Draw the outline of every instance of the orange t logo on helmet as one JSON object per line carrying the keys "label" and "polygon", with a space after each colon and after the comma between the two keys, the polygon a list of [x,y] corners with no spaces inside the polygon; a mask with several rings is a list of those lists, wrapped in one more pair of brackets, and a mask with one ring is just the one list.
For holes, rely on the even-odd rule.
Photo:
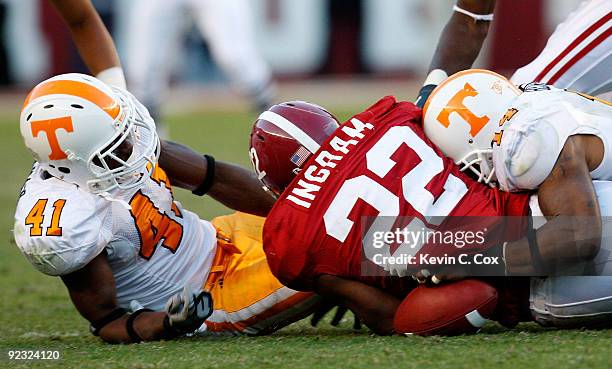
{"label": "orange t logo on helmet", "polygon": [[454,112],[460,115],[470,126],[470,136],[475,137],[489,121],[489,117],[485,115],[481,117],[476,116],[469,108],[465,106],[464,101],[465,97],[473,97],[478,95],[478,92],[467,82],[462,90],[461,88],[449,101],[441,111],[437,117],[437,119],[444,127],[448,128],[450,124],[450,119],[449,121],[450,114]]}
{"label": "orange t logo on helmet", "polygon": [[37,137],[41,131],[45,132],[51,151],[49,158],[51,160],[59,160],[66,159],[67,156],[60,146],[57,137],[56,131],[59,129],[63,129],[67,132],[73,132],[72,117],[63,117],[37,121],[31,121],[31,129],[33,137]]}

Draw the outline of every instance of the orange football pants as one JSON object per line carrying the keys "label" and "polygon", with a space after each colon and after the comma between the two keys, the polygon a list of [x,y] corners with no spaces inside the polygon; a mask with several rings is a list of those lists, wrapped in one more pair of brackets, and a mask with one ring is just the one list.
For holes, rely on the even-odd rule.
{"label": "orange football pants", "polygon": [[262,245],[262,231],[264,218],[242,213],[235,213],[213,219],[212,223],[217,229],[218,247],[209,276],[204,287],[212,294],[214,312],[206,322],[208,332],[219,333],[239,333],[251,335],[267,334],[303,318],[311,313],[319,300],[318,296],[312,293],[295,291],[284,286],[274,277],[269,268]]}

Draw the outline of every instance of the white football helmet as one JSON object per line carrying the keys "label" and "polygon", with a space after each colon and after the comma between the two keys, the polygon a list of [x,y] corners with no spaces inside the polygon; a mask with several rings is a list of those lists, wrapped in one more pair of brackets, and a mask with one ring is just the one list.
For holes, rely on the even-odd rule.
{"label": "white football helmet", "polygon": [[456,73],[435,88],[426,103],[423,110],[423,122],[426,135],[448,156],[454,160],[456,164],[460,165],[462,171],[469,170],[476,174],[479,182],[488,183],[495,179],[492,157],[492,143],[495,138],[496,131],[509,106],[521,92],[517,87],[504,77],[491,71],[478,69],[471,69]]}
{"label": "white football helmet", "polygon": [[116,188],[127,189],[138,186],[152,173],[159,154],[159,139],[155,130],[155,124],[145,107],[126,91],[106,85],[96,78],[84,74],[70,73],[56,76],[40,83],[31,91],[24,103],[20,118],[20,130],[26,146],[41,166],[53,176],[76,185],[92,193],[104,193]]}

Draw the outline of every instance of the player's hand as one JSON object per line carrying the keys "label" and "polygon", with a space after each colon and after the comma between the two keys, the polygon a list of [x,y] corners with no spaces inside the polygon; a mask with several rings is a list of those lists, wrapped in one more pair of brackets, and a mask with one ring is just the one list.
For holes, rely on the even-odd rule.
{"label": "player's hand", "polygon": [[[337,307],[336,311],[332,319],[330,324],[337,327],[345,315],[349,310],[345,305],[339,304],[333,301],[325,299],[321,301],[320,305],[311,316],[310,324],[315,328],[325,315],[326,316],[334,307]],[[354,315],[353,329],[357,330],[361,330],[361,323],[358,317]]]}
{"label": "player's hand", "polygon": [[417,280],[420,284],[430,282],[435,285],[439,284],[443,282],[447,282],[459,280],[465,278],[468,274],[467,270],[461,266],[447,266],[433,273],[426,269],[421,270],[413,275],[413,279]]}
{"label": "player's hand", "polygon": [[423,284],[427,282],[429,277],[431,276],[431,272],[427,269],[423,269],[412,275],[412,278],[418,282],[419,284]]}
{"label": "player's hand", "polygon": [[166,312],[168,316],[168,320],[172,328],[178,332],[185,334],[193,332],[198,329],[213,312],[213,303],[211,295],[207,292],[194,290],[186,286],[182,292],[176,294],[169,299],[166,305]]}
{"label": "player's hand", "polygon": [[404,277],[410,275],[410,273],[407,266],[406,266],[399,264],[394,264],[386,266],[385,265],[385,270],[388,271],[391,276],[402,277]]}

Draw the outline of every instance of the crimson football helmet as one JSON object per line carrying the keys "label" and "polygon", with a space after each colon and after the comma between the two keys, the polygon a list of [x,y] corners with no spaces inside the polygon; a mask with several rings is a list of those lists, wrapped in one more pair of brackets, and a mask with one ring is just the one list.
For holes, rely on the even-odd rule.
{"label": "crimson football helmet", "polygon": [[273,196],[278,197],[290,183],[310,156],[315,153],[326,140],[339,126],[337,119],[325,109],[315,104],[301,101],[291,101],[274,105],[262,113],[254,123],[250,138],[250,156],[254,169],[263,185]]}

